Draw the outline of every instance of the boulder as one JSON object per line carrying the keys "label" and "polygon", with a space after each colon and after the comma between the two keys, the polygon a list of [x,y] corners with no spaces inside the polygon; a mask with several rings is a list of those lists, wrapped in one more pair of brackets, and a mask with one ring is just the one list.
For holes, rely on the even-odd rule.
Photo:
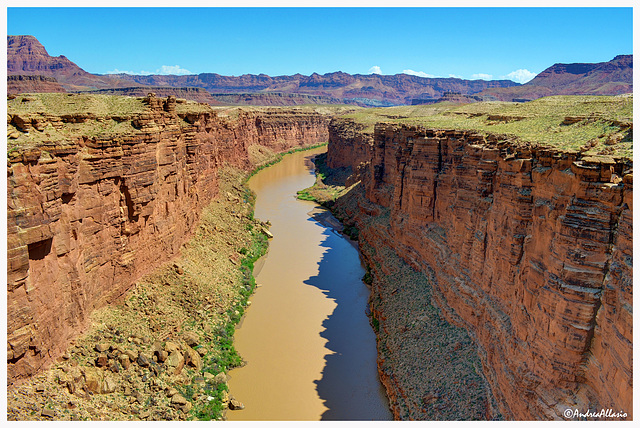
{"label": "boulder", "polygon": [[202,362],[200,356],[197,351],[191,348],[187,348],[185,351],[185,357],[186,363],[190,366],[194,367],[196,370],[200,371],[202,368]]}
{"label": "boulder", "polygon": [[173,342],[167,341],[165,344],[164,349],[170,354],[175,351],[180,351],[180,349],[181,349],[179,345]]}
{"label": "boulder", "polygon": [[138,357],[138,352],[139,351],[135,350],[128,349],[123,352],[129,357],[130,361],[136,361]]}
{"label": "boulder", "polygon": [[243,410],[245,407],[243,403],[239,401],[234,398],[231,398],[228,405],[230,410]]}
{"label": "boulder", "polygon": [[103,353],[109,350],[110,346],[109,344],[103,343],[98,343],[100,344],[96,344],[94,349],[98,352],[101,353]]}
{"label": "boulder", "polygon": [[53,409],[43,408],[41,412],[41,416],[51,418],[55,417],[55,412]]}
{"label": "boulder", "polygon": [[165,363],[166,366],[174,369],[173,373],[177,375],[181,372],[183,367],[185,363],[185,358],[179,351],[175,351],[170,354]]}
{"label": "boulder", "polygon": [[115,391],[117,384],[115,380],[108,374],[97,369],[87,367],[84,374],[87,390],[96,394],[102,394],[111,393]]}
{"label": "boulder", "polygon": [[161,350],[156,354],[158,362],[163,363],[165,362],[169,355],[167,351]]}
{"label": "boulder", "polygon": [[107,355],[103,354],[101,354],[96,358],[95,363],[96,367],[106,367],[108,364],[108,359]]}
{"label": "boulder", "polygon": [[221,372],[214,377],[214,382],[219,384],[227,382],[228,379],[226,374],[223,372]]}
{"label": "boulder", "polygon": [[142,367],[147,367],[151,364],[152,358],[152,357],[144,353],[140,353],[137,360],[138,365]]}
{"label": "boulder", "polygon": [[131,363],[131,362],[128,355],[126,354],[120,354],[118,357],[118,359],[123,368],[126,370],[128,369]]}
{"label": "boulder", "polygon": [[171,404],[177,405],[181,405],[179,406],[186,404],[187,402],[186,398],[184,397],[180,394],[176,394],[172,396],[171,400]]}
{"label": "boulder", "polygon": [[188,332],[183,335],[183,339],[188,346],[193,347],[197,346],[199,341],[199,339],[198,335],[194,332]]}

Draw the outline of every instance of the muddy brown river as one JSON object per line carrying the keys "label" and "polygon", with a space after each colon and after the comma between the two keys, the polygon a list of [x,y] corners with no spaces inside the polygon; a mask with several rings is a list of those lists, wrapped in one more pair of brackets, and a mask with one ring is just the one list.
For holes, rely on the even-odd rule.
{"label": "muddy brown river", "polygon": [[256,174],[248,183],[257,196],[254,217],[270,222],[273,235],[267,255],[255,265],[256,282],[261,285],[251,298],[252,303],[236,331],[234,345],[247,364],[230,372],[229,388],[232,396],[245,404],[245,410],[227,411],[227,419],[233,421],[268,420],[393,420],[384,391],[377,374],[375,337],[365,312],[369,291],[361,279],[364,273],[357,251],[351,243],[332,228],[321,224],[308,214],[318,208],[315,203],[297,200],[295,196],[297,191],[312,185],[315,179],[310,158],[325,151],[327,147],[287,155],[281,162]]}

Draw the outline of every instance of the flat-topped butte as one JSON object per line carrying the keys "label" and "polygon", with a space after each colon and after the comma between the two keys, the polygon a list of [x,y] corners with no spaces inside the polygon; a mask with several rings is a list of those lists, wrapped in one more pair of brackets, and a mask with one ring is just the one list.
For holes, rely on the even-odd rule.
{"label": "flat-topped butte", "polygon": [[373,133],[375,123],[384,122],[423,126],[427,128],[443,129],[471,130],[483,134],[502,134],[509,140],[562,149],[571,152],[579,152],[585,155],[602,155],[632,159],[633,153],[633,136],[632,132],[633,112],[633,98],[630,94],[623,96],[557,96],[547,97],[524,103],[502,102],[485,102],[461,105],[448,103],[441,104],[364,109],[341,115],[364,126],[363,132]]}

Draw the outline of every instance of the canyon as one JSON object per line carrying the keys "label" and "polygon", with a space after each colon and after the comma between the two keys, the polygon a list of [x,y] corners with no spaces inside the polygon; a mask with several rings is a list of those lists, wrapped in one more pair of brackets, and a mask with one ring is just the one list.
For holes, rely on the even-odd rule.
{"label": "canyon", "polygon": [[[562,419],[566,409],[612,408],[632,415],[632,170],[630,159],[588,156],[552,148],[515,143],[504,136],[460,130],[431,129],[413,125],[378,123],[372,133],[350,118],[331,122],[327,166],[347,171],[353,174],[345,181],[350,190],[333,202],[333,208],[346,223],[358,227],[361,252],[373,274],[372,310],[380,325],[379,350],[385,349],[386,359],[402,360],[401,349],[394,342],[407,330],[403,317],[390,309],[387,276],[393,271],[380,254],[386,245],[430,281],[432,299],[450,322],[467,330],[475,343],[484,373],[503,418],[519,420]],[[411,395],[411,378],[400,365],[390,368],[381,361],[381,376],[395,408],[421,408],[440,397],[428,391]],[[412,288],[409,283],[398,282],[395,291]],[[420,418],[420,411],[408,411],[407,418]],[[434,354],[424,353],[421,358],[429,360]]]}
{"label": "canyon", "polygon": [[[569,115],[559,120],[558,129],[588,130],[590,126],[604,126],[581,150],[531,143],[496,132],[416,124],[406,111],[378,109],[371,123],[327,107],[283,108],[215,108],[171,96],[121,97],[78,94],[18,94],[8,101],[7,258],[7,293],[8,384],[18,387],[63,357],[71,342],[87,329],[91,313],[122,301],[140,279],[176,259],[203,219],[206,205],[215,200],[242,201],[241,191],[221,192],[221,171],[228,165],[246,173],[283,151],[329,141],[327,165],[345,176],[345,192],[330,204],[335,213],[356,236],[371,277],[370,319],[378,337],[378,369],[396,419],[562,419],[566,409],[610,408],[632,414],[632,157],[609,152],[617,147],[632,148],[632,122],[623,115],[615,118]],[[529,123],[527,115],[450,110],[444,113],[445,120],[486,120],[488,127]],[[220,227],[207,232],[217,237],[232,244]],[[236,267],[240,253],[233,251],[226,262]],[[226,215],[235,219],[237,208],[227,207]],[[622,105],[630,101],[618,97],[610,102]],[[464,412],[449,403],[467,403]],[[171,275],[184,269],[176,264]]]}
{"label": "canyon", "polygon": [[[125,117],[84,111],[60,116],[41,113],[16,113],[9,107],[9,128],[19,135],[16,142],[37,134],[44,140],[30,146],[26,143],[8,153],[7,270],[8,294],[7,301],[8,379],[10,383],[32,375],[63,354],[71,339],[85,328],[90,312],[122,297],[138,278],[171,259],[192,233],[202,210],[217,194],[218,172],[224,163],[245,170],[253,169],[262,152],[277,153],[327,140],[327,116],[311,111],[288,111],[238,112],[235,118],[219,116],[207,106],[177,101],[175,97],[158,98],[151,94],[143,99],[134,100],[137,110]],[[45,136],[76,124],[87,125],[124,122],[128,129],[111,135],[89,136],[81,130],[65,139]],[[87,96],[60,94],[57,105],[72,104]],[[18,105],[38,102],[33,98],[19,97],[14,100]]]}

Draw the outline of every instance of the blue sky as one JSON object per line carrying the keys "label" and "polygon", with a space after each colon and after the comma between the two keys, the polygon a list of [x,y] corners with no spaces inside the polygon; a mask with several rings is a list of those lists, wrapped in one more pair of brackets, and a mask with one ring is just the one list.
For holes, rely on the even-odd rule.
{"label": "blue sky", "polygon": [[7,34],[34,34],[52,56],[64,55],[90,73],[127,72],[141,74],[190,74],[210,72],[226,75],[256,74],[263,73],[271,75],[324,73],[338,71],[354,74],[380,73],[385,74],[407,73],[425,76],[497,79],[508,78],[523,82],[557,62],[604,62],[617,55],[632,53],[632,8],[624,8],[116,8],[7,8]]}

